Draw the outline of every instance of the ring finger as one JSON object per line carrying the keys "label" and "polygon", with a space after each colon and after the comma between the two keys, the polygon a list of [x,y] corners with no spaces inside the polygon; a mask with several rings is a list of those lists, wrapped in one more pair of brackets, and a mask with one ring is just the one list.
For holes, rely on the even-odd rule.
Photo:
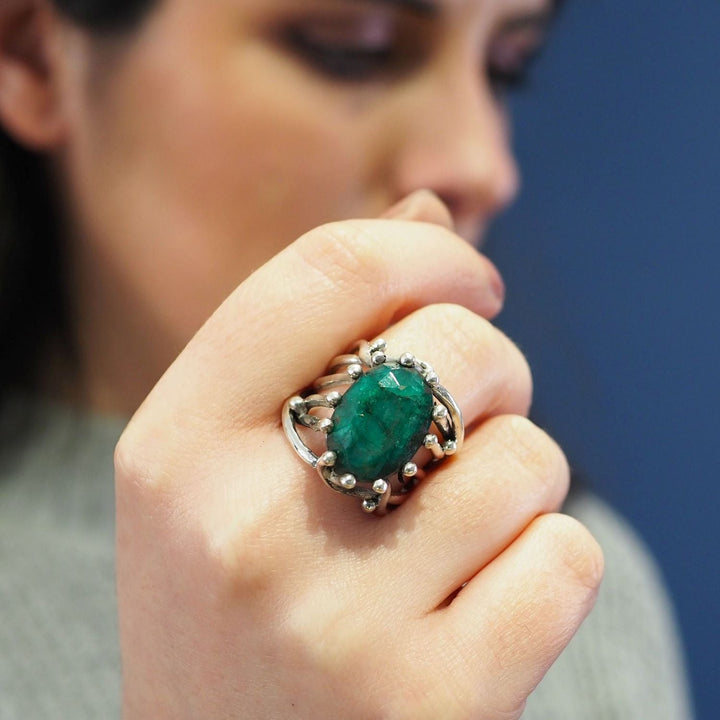
{"label": "ring finger", "polygon": [[558,509],[567,491],[569,475],[565,458],[555,443],[544,433],[522,417],[528,411],[533,387],[527,362],[513,343],[490,323],[460,306],[436,305],[419,310],[383,333],[391,356],[410,350],[431,364],[462,409],[468,427],[479,426],[469,433],[463,452],[435,468],[400,510],[384,520],[381,527],[395,538],[390,560],[397,580],[405,574],[427,590],[416,596],[428,609],[437,605],[509,545],[537,515]]}

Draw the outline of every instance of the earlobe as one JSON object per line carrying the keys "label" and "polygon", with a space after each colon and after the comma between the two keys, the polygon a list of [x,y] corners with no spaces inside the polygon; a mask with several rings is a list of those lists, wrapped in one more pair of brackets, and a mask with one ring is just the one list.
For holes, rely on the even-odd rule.
{"label": "earlobe", "polygon": [[53,40],[54,25],[50,10],[42,0],[3,0],[0,4],[0,124],[16,141],[30,149],[41,151],[52,149],[61,141],[63,132],[62,109],[59,101],[51,51]]}

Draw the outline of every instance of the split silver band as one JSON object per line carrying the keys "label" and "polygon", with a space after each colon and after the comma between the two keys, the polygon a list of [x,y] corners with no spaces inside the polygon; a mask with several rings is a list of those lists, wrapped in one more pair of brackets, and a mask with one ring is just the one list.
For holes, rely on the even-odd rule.
{"label": "split silver band", "polygon": [[[461,411],[454,399],[440,383],[438,377],[429,364],[406,352],[395,359],[386,355],[387,345],[382,339],[372,342],[360,341],[349,353],[340,355],[332,359],[325,374],[315,380],[307,392],[289,398],[284,404],[282,411],[283,428],[294,450],[303,461],[317,470],[327,485],[337,492],[358,497],[367,513],[384,514],[390,507],[399,505],[425,475],[424,465],[428,462],[436,462],[459,451],[463,443],[464,427]],[[417,447],[408,450],[412,457],[381,477],[362,477],[360,472],[353,473],[338,467],[338,453],[327,449],[329,435],[335,430],[334,412],[343,401],[344,394],[359,380],[373,371],[389,364],[393,368],[410,371],[422,379],[423,391],[432,396],[430,414]]]}

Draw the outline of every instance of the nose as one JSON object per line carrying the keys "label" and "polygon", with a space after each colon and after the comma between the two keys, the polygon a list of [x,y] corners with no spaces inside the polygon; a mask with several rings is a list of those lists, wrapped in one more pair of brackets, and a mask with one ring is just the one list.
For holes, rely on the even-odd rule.
{"label": "nose", "polygon": [[419,188],[430,188],[447,204],[462,235],[475,235],[491,217],[510,203],[517,193],[519,185],[519,172],[509,144],[509,128],[505,111],[485,79],[472,72],[471,78],[448,73],[431,78],[412,101],[408,96],[396,147],[395,166],[396,194],[401,197]]}

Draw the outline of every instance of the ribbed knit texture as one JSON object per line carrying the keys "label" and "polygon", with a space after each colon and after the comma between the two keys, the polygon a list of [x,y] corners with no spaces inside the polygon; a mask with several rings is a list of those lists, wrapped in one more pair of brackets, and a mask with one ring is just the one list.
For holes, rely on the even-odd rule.
{"label": "ribbed knit texture", "polygon": [[585,524],[602,546],[605,558],[605,575],[595,607],[570,644],[529,699],[523,720],[690,720],[693,716],[682,652],[670,602],[655,563],[642,543],[628,525],[606,505],[587,492],[571,495],[565,510]]}
{"label": "ribbed knit texture", "polygon": [[[120,718],[120,671],[114,586],[114,526],[112,452],[123,425],[119,420],[83,417],[65,409],[16,402],[0,418],[0,437],[14,436],[12,442],[0,448],[0,720],[92,720]],[[655,566],[635,536],[613,512],[588,493],[572,499],[568,509],[594,532],[606,554],[606,576],[596,609],[566,651],[530,699],[522,720],[687,720],[691,718],[682,663],[670,607]]]}
{"label": "ribbed knit texture", "polygon": [[120,667],[115,603],[114,560],[114,507],[112,451],[123,424],[118,421],[89,419],[60,408],[33,408],[17,403],[4,414],[0,437],[11,437],[10,446],[3,446],[0,456],[0,720],[81,720],[119,717]]}

